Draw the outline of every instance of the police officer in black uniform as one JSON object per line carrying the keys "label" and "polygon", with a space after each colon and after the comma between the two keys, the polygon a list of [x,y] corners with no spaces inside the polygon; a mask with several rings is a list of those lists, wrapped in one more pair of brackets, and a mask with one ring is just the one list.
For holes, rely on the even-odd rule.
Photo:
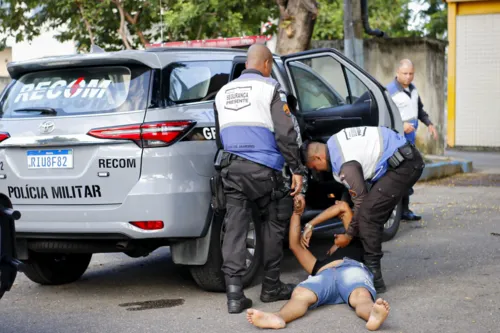
{"label": "police officer in black uniform", "polygon": [[[364,262],[374,275],[374,283],[377,293],[383,293],[386,288],[381,272],[382,240],[384,225],[396,205],[420,177],[425,164],[418,150],[402,135],[386,127],[355,127],[344,129],[331,137],[326,144],[312,142],[304,145],[307,157],[307,167],[320,171],[331,171],[335,179],[347,187],[354,203],[354,215],[351,223],[345,234],[336,235],[335,244],[340,248],[347,246],[354,237],[360,237],[365,252],[364,257]],[[305,227],[304,239],[307,243],[315,226],[308,223]],[[371,186],[369,192],[366,185],[367,181]]]}
{"label": "police officer in black uniform", "polygon": [[247,229],[252,217],[252,206],[256,205],[262,214],[264,253],[264,276],[260,298],[263,303],[290,299],[294,286],[280,282],[280,264],[283,253],[283,238],[287,226],[278,220],[275,193],[277,188],[283,183],[282,172],[285,161],[292,172],[292,191],[287,195],[294,196],[301,191],[303,174],[305,169],[301,162],[297,136],[287,103],[286,93],[280,88],[279,83],[270,77],[273,63],[272,54],[265,45],[254,45],[248,49],[246,69],[240,77],[221,88],[216,97],[215,104],[216,130],[218,147],[223,147],[222,162],[220,162],[223,188],[226,199],[226,214],[224,222],[226,229],[222,247],[223,263],[222,267],[225,277],[229,313],[239,313],[252,306],[252,301],[244,296],[241,276],[245,273]]}

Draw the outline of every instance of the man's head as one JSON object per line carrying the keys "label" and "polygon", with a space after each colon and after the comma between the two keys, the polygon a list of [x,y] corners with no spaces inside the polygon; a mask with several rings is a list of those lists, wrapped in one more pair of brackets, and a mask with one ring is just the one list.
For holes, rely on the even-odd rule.
{"label": "man's head", "polygon": [[248,50],[247,54],[246,69],[253,69],[257,70],[262,73],[265,77],[269,77],[271,74],[273,62],[273,57],[271,52],[265,45],[261,44],[253,44]]}
{"label": "man's head", "polygon": [[412,82],[414,78],[414,67],[412,62],[408,59],[405,59],[401,60],[397,69],[396,76],[398,82],[405,88],[407,88]]}
{"label": "man's head", "polygon": [[318,171],[326,171],[330,169],[329,162],[327,156],[327,147],[325,144],[317,142],[311,142],[307,144],[304,144],[303,149],[303,155],[306,163],[305,163],[308,168]]}

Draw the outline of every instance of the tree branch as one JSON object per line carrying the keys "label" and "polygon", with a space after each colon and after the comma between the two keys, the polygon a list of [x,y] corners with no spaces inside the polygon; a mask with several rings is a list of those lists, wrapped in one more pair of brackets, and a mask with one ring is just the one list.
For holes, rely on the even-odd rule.
{"label": "tree branch", "polygon": [[84,12],[83,6],[79,1],[75,1],[82,15],[82,18],[84,22],[91,41],[91,45],[93,45],[95,44],[95,40],[94,35],[92,31],[90,23],[86,18]]}
{"label": "tree branch", "polygon": [[127,49],[131,49],[131,47],[126,35],[125,26],[126,21],[125,20],[125,12],[120,0],[111,0],[116,6],[119,12],[120,16],[120,26],[118,30],[118,32],[120,35],[124,44]]}

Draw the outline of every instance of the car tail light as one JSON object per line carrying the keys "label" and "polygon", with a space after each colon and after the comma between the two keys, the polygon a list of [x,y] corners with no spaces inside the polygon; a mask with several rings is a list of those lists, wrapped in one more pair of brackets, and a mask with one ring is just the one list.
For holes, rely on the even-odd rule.
{"label": "car tail light", "polygon": [[10,138],[10,134],[6,132],[0,132],[0,142],[2,142],[7,139]]}
{"label": "car tail light", "polygon": [[176,142],[194,126],[196,122],[188,120],[184,120],[180,121],[174,121],[147,123],[141,124],[102,128],[94,129],[90,130],[87,134],[94,137],[103,139],[126,140],[130,140],[134,141],[140,146],[144,148],[155,147],[163,147],[168,146]]}
{"label": "car tail light", "polygon": [[164,228],[164,224],[163,221],[134,221],[129,223],[141,229],[146,230],[159,230]]}

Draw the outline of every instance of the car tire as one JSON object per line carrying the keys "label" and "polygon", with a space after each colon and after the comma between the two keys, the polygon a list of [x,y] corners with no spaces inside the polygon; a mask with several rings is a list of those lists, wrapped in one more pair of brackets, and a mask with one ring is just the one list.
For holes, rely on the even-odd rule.
{"label": "car tire", "polygon": [[382,241],[385,242],[390,240],[394,238],[397,233],[399,229],[400,224],[402,215],[402,201],[400,201],[391,213],[391,215],[388,220],[384,225],[384,228]]}
{"label": "car tire", "polygon": [[73,282],[79,279],[84,273],[88,267],[92,258],[92,254],[70,254],[31,252],[28,261],[24,262],[23,272],[33,282],[43,285],[60,285]]}
{"label": "car tire", "polygon": [[[191,266],[190,271],[193,278],[200,288],[206,291],[221,292],[225,292],[225,284],[224,275],[221,269],[223,261],[221,247],[224,233],[223,222],[223,217],[214,215],[210,243],[210,247],[207,262],[201,266]],[[243,287],[248,287],[253,281],[261,265],[262,259],[262,248],[261,225],[260,221],[254,217],[252,220],[247,237],[247,255],[248,253],[247,269],[242,278]]]}

